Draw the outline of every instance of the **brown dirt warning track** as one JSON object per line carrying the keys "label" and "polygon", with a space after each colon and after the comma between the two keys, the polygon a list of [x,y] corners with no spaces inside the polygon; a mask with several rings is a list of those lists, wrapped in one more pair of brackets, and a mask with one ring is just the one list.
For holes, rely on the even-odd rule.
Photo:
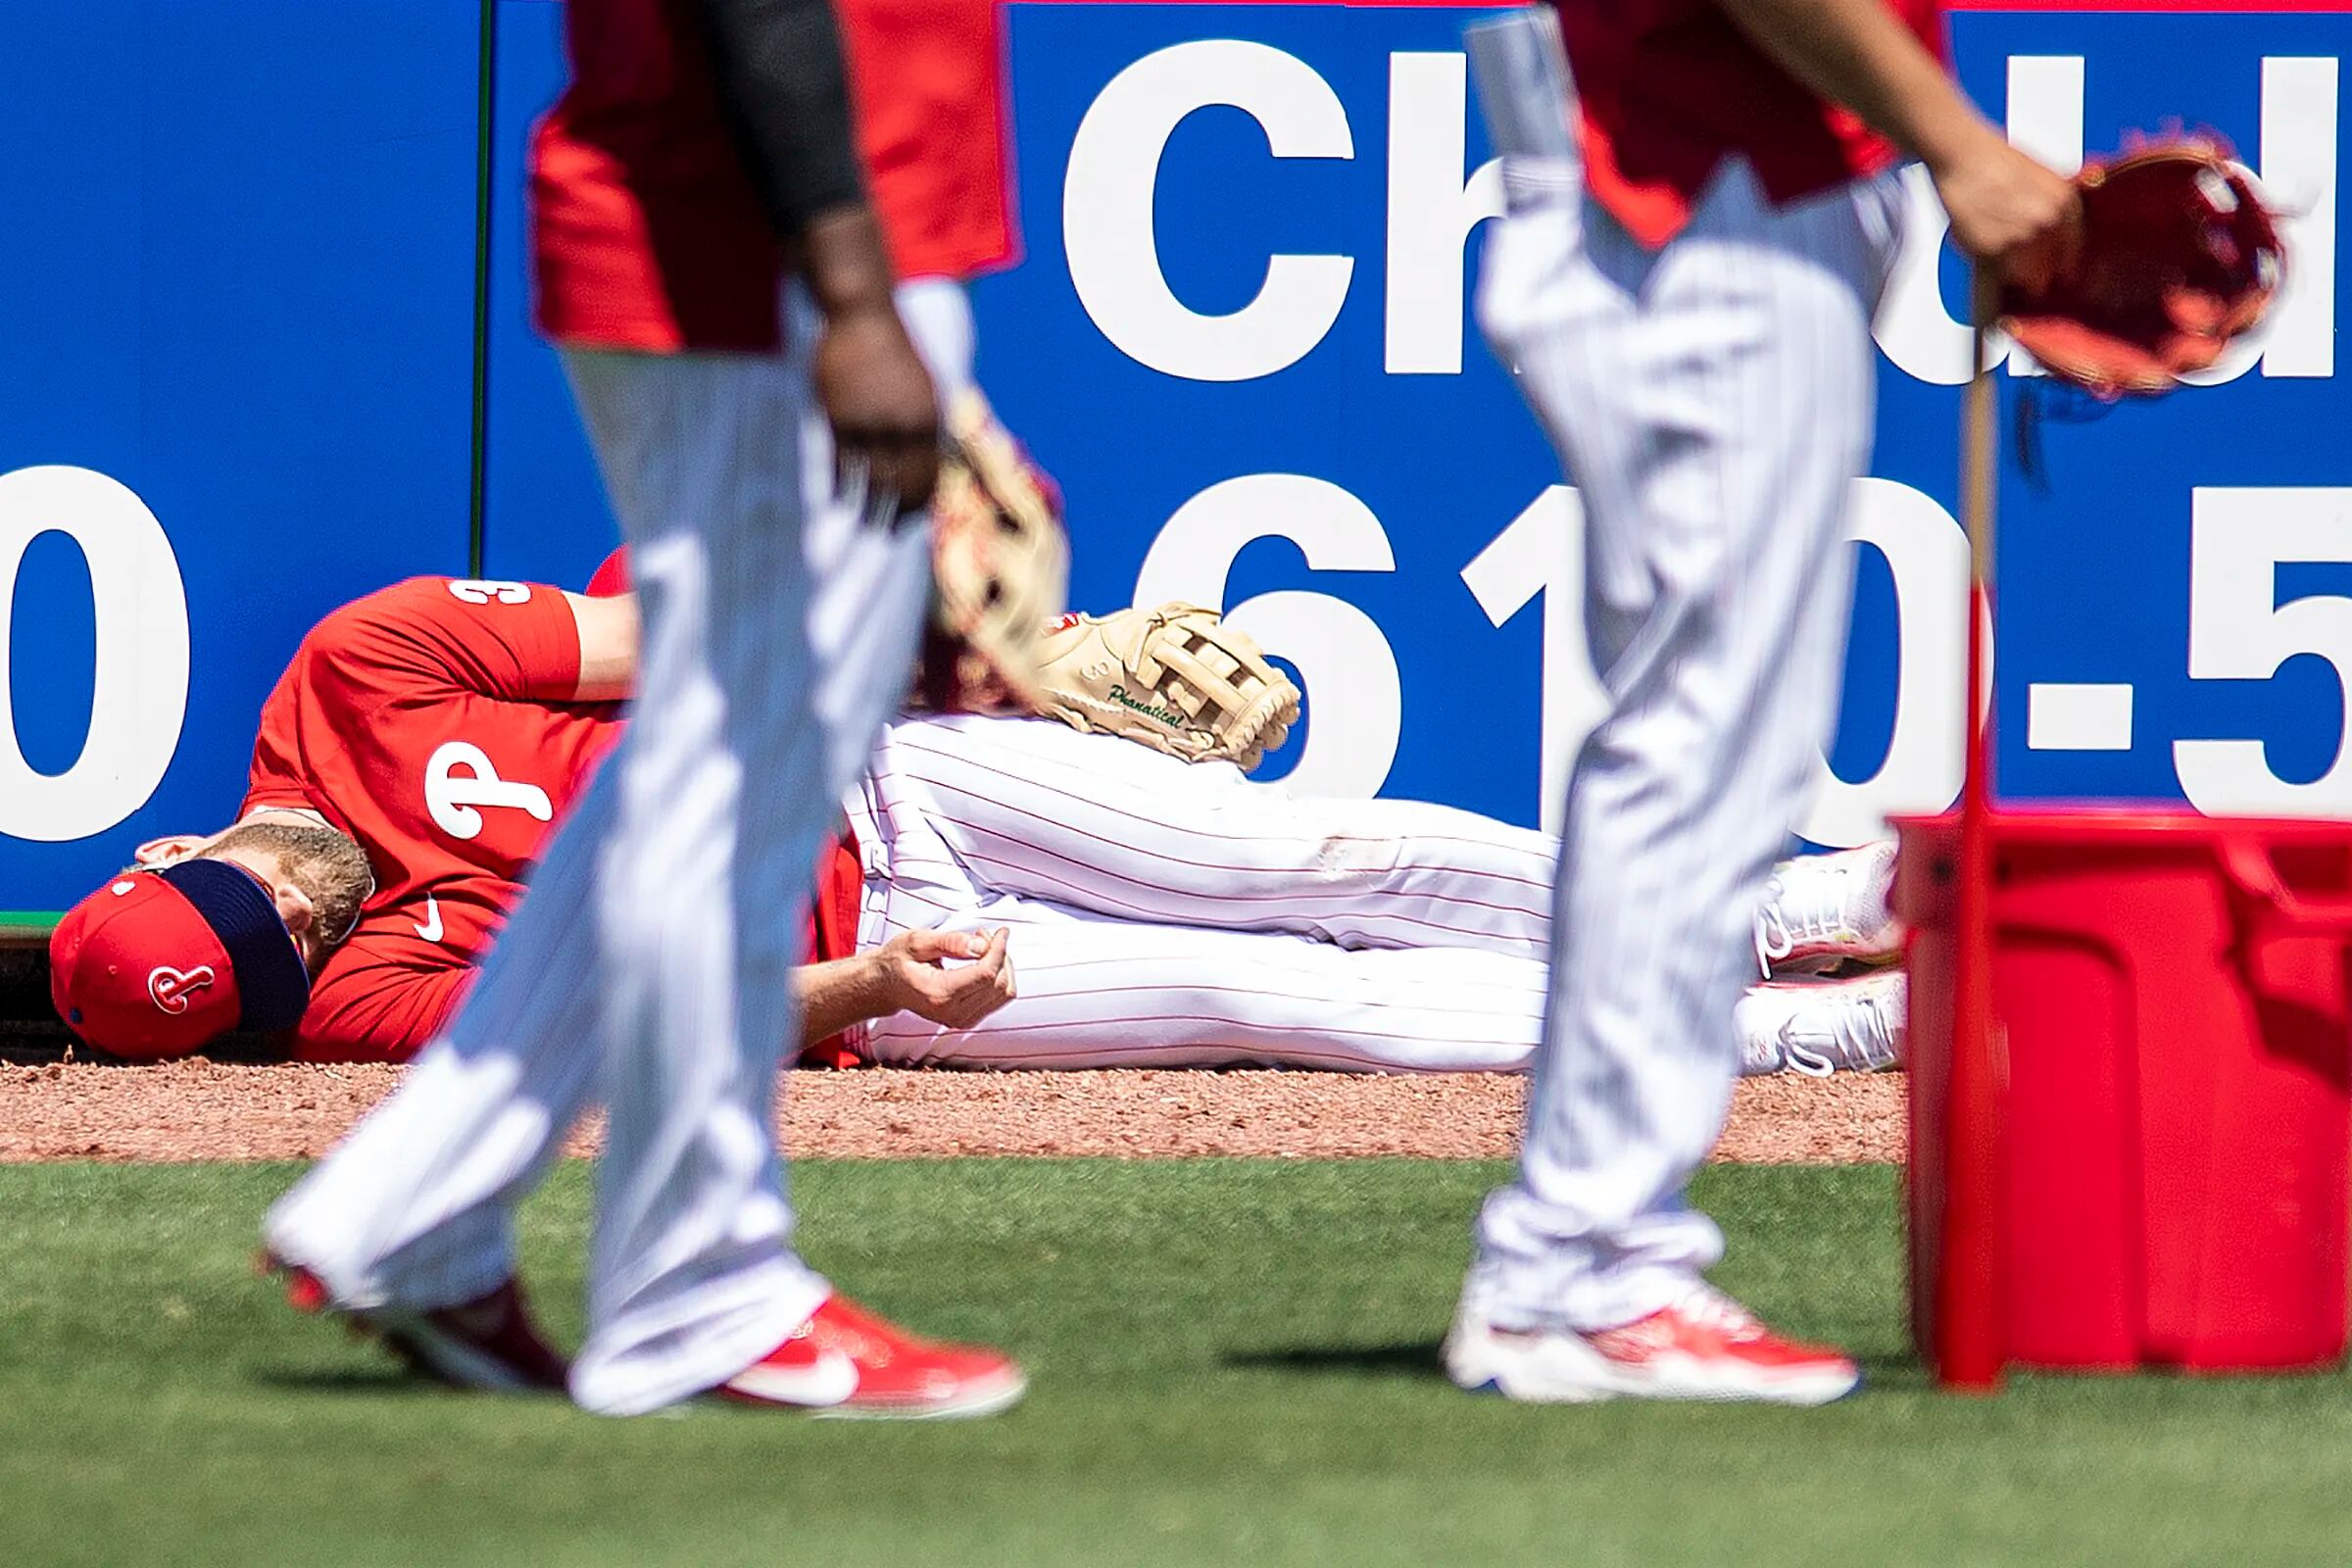
{"label": "brown dirt warning track", "polygon": [[[975,1073],[870,1069],[791,1073],[780,1118],[787,1150],[801,1156],[1088,1155],[1139,1158],[1209,1155],[1502,1157],[1516,1147],[1525,1082],[1505,1075],[1361,1076],[1307,1072],[1163,1070]],[[151,1161],[300,1158],[319,1153],[398,1081],[398,1066],[240,1065],[200,1060],[141,1067],[22,1058],[0,1066],[0,1161],[62,1159]],[[1742,1082],[1717,1158],[1731,1161],[1832,1163],[1898,1160],[1903,1146],[1904,1089],[1899,1074],[1820,1080],[1786,1076]],[[593,1153],[600,1131],[592,1125],[573,1136],[572,1152]]]}

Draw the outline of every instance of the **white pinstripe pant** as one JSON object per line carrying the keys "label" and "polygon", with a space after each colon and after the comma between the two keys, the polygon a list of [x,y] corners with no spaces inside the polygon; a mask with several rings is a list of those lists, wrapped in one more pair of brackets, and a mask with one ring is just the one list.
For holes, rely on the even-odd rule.
{"label": "white pinstripe pant", "polygon": [[796,1257],[770,1127],[778,1049],[797,1034],[787,972],[802,955],[807,868],[885,712],[902,693],[926,594],[927,530],[868,526],[832,495],[830,436],[810,395],[805,356],[639,356],[573,351],[564,358],[631,553],[645,621],[639,690],[626,735],[558,834],[461,1013],[395,1094],[273,1210],[266,1231],[272,1250],[317,1271],[343,1305],[446,1305],[480,1296],[513,1272],[512,1209],[551,1161],[562,1134],[594,1097],[612,1111],[590,1261],[588,1341],[573,1365],[572,1392],[583,1405],[615,1414],[653,1409],[719,1383],[769,1349],[814,1308],[827,1287]]}
{"label": "white pinstripe pant", "polygon": [[1900,197],[1891,173],[1774,210],[1743,161],[1726,164],[1687,231],[1653,254],[1585,197],[1572,163],[1514,159],[1504,164],[1512,210],[1489,238],[1478,312],[1495,353],[1518,369],[1524,391],[1581,492],[1587,519],[1586,627],[1611,710],[1581,750],[1570,781],[1555,912],[1551,990],[1518,1177],[1485,1203],[1470,1288],[1503,1326],[1593,1329],[1631,1321],[1664,1305],[1720,1255],[1721,1234],[1682,1194],[1718,1135],[1739,1062],[1732,1009],[1752,965],[1747,915],[1799,809],[1812,756],[1832,730],[1850,597],[1850,558],[1840,533],[1849,485],[1869,460],[1875,361],[1870,322],[1894,247]]}
{"label": "white pinstripe pant", "polygon": [[867,1049],[884,1063],[1035,1067],[1284,1064],[1365,1070],[1505,1070],[1525,1064],[1540,1022],[1554,846],[1544,835],[1422,802],[1293,798],[1282,786],[1250,783],[1232,763],[1189,764],[1119,737],[1081,734],[1056,720],[952,716],[892,723],[849,808],[867,876],[858,946],[868,950],[906,927],[1011,928],[1017,999],[970,1030],[948,1031],[906,1012],[871,1024]]}

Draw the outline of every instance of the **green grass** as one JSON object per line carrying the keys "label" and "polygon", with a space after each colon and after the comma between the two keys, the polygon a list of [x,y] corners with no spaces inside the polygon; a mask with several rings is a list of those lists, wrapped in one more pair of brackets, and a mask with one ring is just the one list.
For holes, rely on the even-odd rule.
{"label": "green grass", "polygon": [[[1433,1363],[1466,1246],[1465,1220],[1494,1167],[1407,1162],[823,1162],[795,1171],[809,1254],[872,1303],[931,1332],[991,1337],[1022,1353],[1035,1379],[1029,1403],[996,1422],[889,1428],[700,1406],[675,1419],[600,1421],[552,1400],[494,1400],[417,1388],[328,1326],[289,1314],[246,1269],[255,1219],[288,1167],[12,1167],[0,1178],[0,1564],[275,1564],[1545,1563],[1554,1565],[1985,1563],[2320,1564],[2352,1556],[2352,1393],[2345,1380],[2022,1380],[1996,1401],[1936,1396],[1904,1355],[1891,1173],[1886,1168],[1713,1170],[1700,1189],[1731,1234],[1723,1281],[1796,1330],[1844,1340],[1872,1360],[1873,1390],[1823,1412],[1652,1407],[1528,1409],[1451,1392]],[[526,1257],[557,1331],[574,1337],[585,1171],[566,1167],[526,1215]]]}

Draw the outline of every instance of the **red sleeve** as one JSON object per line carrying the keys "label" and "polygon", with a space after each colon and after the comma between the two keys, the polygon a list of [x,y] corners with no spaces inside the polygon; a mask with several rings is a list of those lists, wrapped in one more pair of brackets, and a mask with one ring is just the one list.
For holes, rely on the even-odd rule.
{"label": "red sleeve", "polygon": [[499,700],[569,703],[577,692],[581,660],[576,622],[562,591],[541,584],[417,577],[361,599],[332,613],[307,637],[296,661],[311,660],[315,673],[356,688],[410,697],[460,691]]}
{"label": "red sleeve", "polygon": [[291,1048],[294,1058],[312,1062],[403,1061],[411,1059],[454,1014],[476,969],[455,954],[446,955],[446,963],[424,968],[371,950],[364,938],[356,938],[333,956],[318,978]]}
{"label": "red sleeve", "polygon": [[903,278],[937,276],[965,280],[1014,262],[1019,250],[1011,199],[1004,80],[1004,43],[1001,0],[836,0],[852,82],[860,154],[868,172],[869,192],[896,271]]}
{"label": "red sleeve", "polygon": [[248,792],[239,811],[239,816],[263,808],[304,808],[313,806],[300,760],[300,712],[293,669],[289,669],[278,681],[263,706],[249,776]]}

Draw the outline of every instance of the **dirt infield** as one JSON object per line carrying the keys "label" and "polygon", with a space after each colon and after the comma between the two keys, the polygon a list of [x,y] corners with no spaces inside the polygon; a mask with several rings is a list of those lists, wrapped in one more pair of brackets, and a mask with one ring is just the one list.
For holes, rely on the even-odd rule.
{"label": "dirt infield", "polygon": [[[1118,1071],[990,1074],[877,1070],[793,1073],[783,1118],[787,1147],[797,1154],[876,1157],[962,1154],[1161,1156],[1206,1155],[1490,1157],[1512,1152],[1523,1102],[1523,1081],[1499,1075],[1383,1077],[1269,1071]],[[195,1061],[140,1068],[56,1061],[0,1068],[0,1161],[85,1159],[151,1161],[306,1157],[319,1152],[396,1082],[401,1068],[381,1066],[253,1066]],[[1819,1080],[1786,1076],[1742,1083],[1718,1157],[1734,1161],[1837,1163],[1899,1158],[1903,1140],[1903,1081],[1895,1076]],[[596,1128],[573,1139],[573,1152],[594,1152]]]}

